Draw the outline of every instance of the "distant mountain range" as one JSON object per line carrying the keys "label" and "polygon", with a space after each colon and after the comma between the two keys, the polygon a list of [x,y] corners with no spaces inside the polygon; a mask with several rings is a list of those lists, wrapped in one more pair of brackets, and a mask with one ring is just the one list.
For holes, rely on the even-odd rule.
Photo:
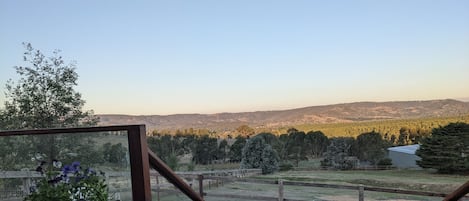
{"label": "distant mountain range", "polygon": [[232,130],[244,124],[256,128],[273,128],[285,126],[290,126],[302,124],[312,124],[354,122],[382,120],[419,118],[456,116],[469,114],[469,102],[458,101],[458,100],[447,99],[445,100],[413,101],[379,102],[360,102],[308,107],[287,110],[232,113],[204,114],[186,114],[164,115],[143,115],[139,116],[125,115],[96,115],[100,117],[100,125],[144,124],[145,124],[148,130],[159,129],[171,129],[169,130],[192,128],[204,128],[216,130]]}

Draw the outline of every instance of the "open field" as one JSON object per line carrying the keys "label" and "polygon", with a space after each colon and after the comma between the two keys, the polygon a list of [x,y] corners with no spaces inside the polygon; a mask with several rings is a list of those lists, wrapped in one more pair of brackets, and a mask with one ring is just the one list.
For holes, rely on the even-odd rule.
{"label": "open field", "polygon": [[[443,175],[435,174],[431,171],[421,170],[392,170],[370,171],[334,171],[317,170],[313,171],[295,171],[281,172],[270,175],[255,176],[256,179],[276,180],[280,179],[284,180],[320,183],[350,185],[352,186],[362,184],[366,186],[381,187],[399,189],[422,191],[447,193],[451,192],[468,180],[468,176],[448,175]],[[324,188],[296,186],[284,186],[285,197],[289,199],[302,200],[358,200],[358,191],[352,190]],[[254,196],[259,195],[271,197],[276,197],[278,194],[278,186],[276,185],[249,183],[250,182],[236,182],[227,184],[220,188],[207,190],[208,193],[225,193]],[[365,200],[440,200],[443,198],[435,197],[417,196],[409,195],[365,191]],[[208,195],[207,200],[218,200],[209,196]],[[228,199],[231,200],[242,200],[240,199]]]}
{"label": "open field", "polygon": [[[354,190],[322,188],[320,188],[297,186],[284,186],[284,194],[286,199],[297,200],[321,200],[354,201],[358,200],[358,191]],[[208,194],[212,193],[227,194],[233,194],[253,196],[276,197],[278,196],[278,186],[274,185],[237,182],[234,183],[231,183],[219,188],[207,191]],[[436,200],[440,200],[443,198],[435,197],[418,196],[384,193],[371,192],[365,191],[365,200]],[[222,199],[218,197],[207,196],[205,201],[215,201]],[[231,198],[223,198],[223,200],[238,201],[246,200],[247,199]]]}
{"label": "open field", "polygon": [[[330,200],[347,201],[358,200],[358,191],[354,190],[339,188],[331,188],[300,186],[289,185],[287,181],[314,183],[343,185],[355,187],[361,184],[368,187],[381,187],[389,189],[395,189],[421,191],[438,193],[450,193],[469,179],[467,176],[455,175],[444,175],[436,174],[431,171],[423,170],[389,170],[343,171],[313,170],[311,171],[295,171],[279,172],[269,175],[260,175],[244,179],[227,180],[215,182],[214,177],[211,181],[212,185],[207,185],[208,180],[204,180],[204,191],[208,195],[204,198],[208,201],[229,200],[234,201],[253,200],[257,199],[250,199],[218,197],[213,195],[220,195],[249,196],[253,198],[257,196],[274,198],[278,196],[279,185],[272,182],[280,179],[284,181],[284,198],[291,200]],[[369,191],[365,190],[365,200],[386,200],[409,201],[417,200],[425,201],[442,200],[442,197],[433,197]],[[167,192],[162,192],[160,196],[160,200],[188,200],[181,193]],[[197,181],[192,181],[197,192],[198,192]],[[155,195],[152,200],[157,200]]]}
{"label": "open field", "polygon": [[469,176],[451,175],[444,175],[436,174],[431,171],[423,170],[390,170],[368,171],[354,170],[356,171],[340,171],[318,170],[312,171],[294,171],[282,172],[270,175],[259,176],[258,178],[267,179],[280,179],[296,181],[341,184],[346,184],[355,185],[362,184],[366,186],[370,186],[402,189],[435,192],[448,193],[454,190],[468,180]]}

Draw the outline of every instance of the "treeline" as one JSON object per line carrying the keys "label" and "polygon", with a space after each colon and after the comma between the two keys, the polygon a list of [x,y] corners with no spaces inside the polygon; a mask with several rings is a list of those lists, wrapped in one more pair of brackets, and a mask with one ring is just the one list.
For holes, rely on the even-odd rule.
{"label": "treeline", "polygon": [[[293,127],[299,130],[307,132],[312,131],[320,131],[329,137],[352,137],[356,138],[360,134],[368,132],[377,132],[390,139],[399,139],[399,135],[404,132],[411,136],[428,136],[434,128],[438,128],[453,122],[458,122],[469,123],[469,115],[461,115],[463,116],[451,117],[440,117],[430,118],[412,119],[394,120],[374,121],[343,123],[317,124],[307,124],[295,125],[287,127],[274,128],[256,127],[250,127],[247,125],[242,125],[233,130],[212,130],[204,128],[167,129],[157,130],[153,130],[148,133],[149,136],[164,135],[168,134],[173,135],[196,135],[200,136],[204,135],[208,135],[219,138],[234,138],[237,136],[242,135],[243,137],[252,136],[257,133],[271,133],[278,136],[287,133],[288,129]],[[394,142],[394,144],[410,144],[413,142],[402,143]]]}
{"label": "treeline", "polygon": [[[300,161],[309,159],[325,157],[322,165],[331,166],[343,169],[338,163],[345,163],[339,160],[349,160],[352,155],[357,159],[373,165],[380,163],[384,159],[386,148],[394,144],[390,141],[385,139],[382,134],[375,132],[364,133],[355,138],[348,137],[328,138],[322,131],[311,131],[306,133],[291,127],[286,133],[279,135],[275,135],[271,133],[260,133],[255,136],[257,138],[262,138],[265,143],[270,145],[275,152],[281,167],[298,166]],[[157,153],[168,165],[174,169],[178,169],[179,163],[179,158],[184,155],[191,155],[191,167],[196,164],[206,164],[230,162],[240,162],[243,157],[242,151],[247,141],[254,136],[245,135],[247,136],[239,135],[233,139],[223,139],[208,135],[171,135],[167,134],[148,137],[148,144],[151,150]],[[402,142],[406,141],[408,137],[405,132],[399,138]],[[409,142],[418,142],[410,140]]]}
{"label": "treeline", "polygon": [[[458,122],[469,123],[469,115],[461,115],[463,116],[449,117],[439,117],[431,118],[411,119],[395,120],[375,121],[344,123],[318,124],[309,124],[295,125],[294,127],[300,130],[306,131],[315,130],[319,130],[326,134],[329,137],[356,137],[360,134],[373,131],[390,137],[393,136],[398,137],[404,130],[410,135],[427,135],[431,133],[432,129],[447,125],[452,122]],[[284,133],[291,127],[284,127],[277,129],[271,130],[272,133]]]}

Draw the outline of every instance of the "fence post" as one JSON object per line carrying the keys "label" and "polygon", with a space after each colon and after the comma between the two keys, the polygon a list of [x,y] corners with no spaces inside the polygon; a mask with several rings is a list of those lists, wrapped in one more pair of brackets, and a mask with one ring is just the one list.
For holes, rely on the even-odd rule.
{"label": "fence post", "polygon": [[284,199],[284,191],[283,180],[279,179],[278,181],[279,189],[279,196],[278,200],[281,201],[285,200]]}
{"label": "fence post", "polygon": [[159,178],[157,174],[156,176],[156,180],[157,190],[156,188],[157,192],[157,201],[160,201],[160,191]]}
{"label": "fence post", "polygon": [[204,194],[203,189],[203,175],[198,175],[199,185],[199,193],[202,198],[203,198]]}
{"label": "fence post", "polygon": [[359,201],[364,201],[364,187],[361,183],[359,186]]}

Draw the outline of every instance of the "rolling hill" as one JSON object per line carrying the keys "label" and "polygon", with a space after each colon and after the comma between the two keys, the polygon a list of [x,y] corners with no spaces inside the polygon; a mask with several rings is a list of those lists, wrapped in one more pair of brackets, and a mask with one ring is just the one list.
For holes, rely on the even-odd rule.
{"label": "rolling hill", "polygon": [[257,128],[273,128],[292,125],[307,124],[338,123],[401,119],[407,119],[457,116],[469,114],[469,102],[465,102],[449,99],[443,100],[413,101],[377,102],[360,102],[307,107],[287,110],[246,112],[238,113],[198,114],[153,115],[143,115],[139,116],[103,114],[97,116],[101,118],[100,125],[146,124],[148,130],[159,129],[166,129],[203,128],[212,129],[217,131],[232,130],[244,124]]}

